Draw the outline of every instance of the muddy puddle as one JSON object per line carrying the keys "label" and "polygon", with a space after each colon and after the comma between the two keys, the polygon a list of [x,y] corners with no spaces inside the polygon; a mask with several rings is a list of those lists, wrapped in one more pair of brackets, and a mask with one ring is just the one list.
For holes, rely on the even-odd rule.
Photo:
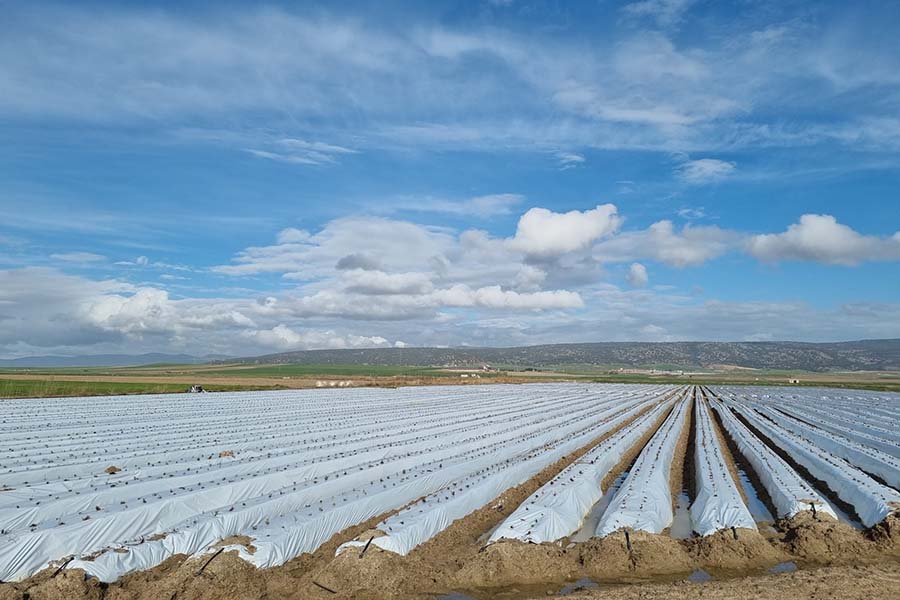
{"label": "muddy puddle", "polygon": [[625,471],[619,475],[604,493],[599,500],[592,508],[579,530],[570,537],[570,541],[579,543],[587,541],[595,535],[596,529],[601,519],[603,514],[624,481],[627,478],[629,471]]}
{"label": "muddy puddle", "polygon": [[457,591],[434,595],[435,600],[526,600],[544,597],[563,597],[593,590],[629,590],[646,584],[677,584],[681,583],[700,584],[715,582],[727,583],[742,580],[748,577],[773,576],[792,573],[805,568],[794,561],[783,561],[772,566],[740,570],[704,569],[696,569],[682,573],[660,576],[635,576],[631,578],[610,579],[582,577],[576,580],[563,583],[534,585],[520,585]]}
{"label": "muddy puddle", "polygon": [[565,585],[557,594],[559,596],[565,596],[580,591],[584,591],[592,589],[596,589],[600,587],[600,584],[588,578],[582,578],[573,583]]}
{"label": "muddy puddle", "polygon": [[698,569],[690,574],[686,579],[688,581],[692,583],[703,583],[708,582],[713,580],[714,578],[710,573],[702,569]]}
{"label": "muddy puddle", "polygon": [[775,518],[760,497],[758,493],[746,471],[742,468],[738,468],[739,481],[743,492],[747,500],[747,506],[752,516],[757,523],[769,523],[774,522]]}
{"label": "muddy puddle", "polygon": [[677,539],[687,539],[691,538],[693,534],[690,507],[691,501],[687,492],[683,489],[676,498],[673,520],[669,530],[670,537]]}
{"label": "muddy puddle", "polygon": [[769,569],[768,572],[770,574],[775,574],[792,572],[797,570],[797,564],[793,561],[788,561],[779,563]]}

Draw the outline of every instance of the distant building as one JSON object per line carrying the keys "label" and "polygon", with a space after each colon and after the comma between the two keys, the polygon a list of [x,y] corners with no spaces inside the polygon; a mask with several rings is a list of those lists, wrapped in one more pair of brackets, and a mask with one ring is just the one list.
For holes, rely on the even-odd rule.
{"label": "distant building", "polygon": [[799,384],[800,382],[800,380],[796,378],[790,378],[789,381],[790,384]]}

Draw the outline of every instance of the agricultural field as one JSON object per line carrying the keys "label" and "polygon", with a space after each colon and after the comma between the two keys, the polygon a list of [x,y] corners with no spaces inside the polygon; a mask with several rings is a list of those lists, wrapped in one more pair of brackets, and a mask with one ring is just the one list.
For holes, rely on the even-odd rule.
{"label": "agricultural field", "polygon": [[628,597],[636,581],[661,597],[690,597],[684,586],[723,586],[733,597],[751,594],[757,578],[783,597],[808,585],[838,590],[847,583],[841,568],[869,570],[870,583],[847,587],[849,592],[889,598],[900,582],[900,394],[822,388],[561,382],[551,383],[265,391],[0,401],[0,582],[0,598],[455,598],[534,598],[561,593],[599,598],[616,588]]}
{"label": "agricultural field", "polygon": [[758,370],[706,370],[694,372],[680,372],[676,370],[633,369],[629,372],[621,372],[610,366],[588,365],[560,365],[539,369],[499,364],[490,369],[361,364],[157,364],[137,367],[104,367],[12,368],[0,369],[0,398],[20,398],[175,393],[185,392],[195,383],[210,391],[239,391],[316,388],[321,387],[390,387],[494,383],[501,384],[547,382],[640,383],[681,385],[688,384],[716,386],[729,385],[762,385],[785,386],[794,380],[804,387],[829,387],[878,391],[900,391],[900,371],[813,372]]}

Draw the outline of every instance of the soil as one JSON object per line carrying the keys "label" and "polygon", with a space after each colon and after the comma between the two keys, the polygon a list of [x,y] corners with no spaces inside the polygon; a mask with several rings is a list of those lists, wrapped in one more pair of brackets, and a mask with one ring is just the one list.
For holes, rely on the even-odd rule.
{"label": "soil", "polygon": [[688,551],[692,558],[695,566],[708,570],[743,571],[770,567],[793,558],[781,549],[769,543],[765,537],[755,530],[737,528],[733,530],[722,530],[711,535],[687,540]]}
{"label": "soil", "polygon": [[844,600],[859,600],[894,599],[900,597],[900,566],[896,562],[883,565],[859,567],[835,567],[773,575],[752,576],[698,584],[685,581],[673,583],[652,583],[628,586],[601,586],[596,590],[579,592],[566,596],[572,600],[693,600],[697,598],[720,600],[815,600],[830,600],[836,598]]}
{"label": "soil", "polygon": [[805,562],[815,564],[825,564],[859,562],[878,549],[889,550],[893,547],[900,547],[900,535],[891,543],[890,538],[883,540],[883,544],[878,547],[867,539],[864,533],[825,514],[814,516],[811,512],[805,511],[791,518],[779,521],[776,525],[779,530],[785,532],[781,540],[785,551]]}
{"label": "soil", "polygon": [[602,538],[594,538],[580,545],[580,551],[585,574],[593,579],[616,580],[629,580],[685,573],[689,573],[692,569],[691,560],[682,543],[665,535],[656,535],[640,531],[629,531],[627,539],[624,530]]}
{"label": "soil", "polygon": [[870,538],[887,552],[900,557],[900,515],[895,513],[889,516],[881,523],[872,528],[869,533]]}

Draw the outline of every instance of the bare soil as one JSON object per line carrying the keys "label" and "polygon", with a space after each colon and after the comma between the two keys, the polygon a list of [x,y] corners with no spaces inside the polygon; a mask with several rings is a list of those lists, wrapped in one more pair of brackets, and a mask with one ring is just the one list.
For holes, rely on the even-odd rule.
{"label": "bare soil", "polygon": [[842,600],[875,600],[900,598],[900,566],[896,562],[875,566],[853,567],[835,567],[812,570],[804,570],[776,575],[751,576],[704,583],[692,583],[685,581],[670,583],[650,583],[642,585],[620,586],[606,586],[601,584],[599,589],[575,593],[566,597],[575,600],[693,600],[697,598],[720,600],[830,600],[838,598]]}

